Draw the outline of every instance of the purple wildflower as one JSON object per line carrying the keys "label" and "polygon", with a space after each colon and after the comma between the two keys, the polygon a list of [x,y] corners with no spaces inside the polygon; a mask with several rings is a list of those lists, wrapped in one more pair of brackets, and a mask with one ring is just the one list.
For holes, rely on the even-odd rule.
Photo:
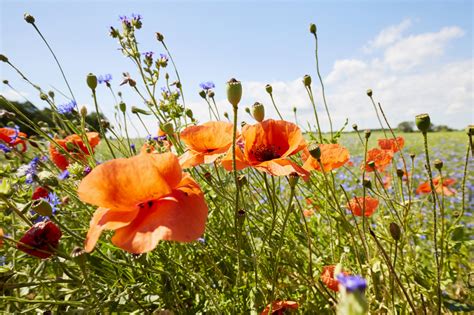
{"label": "purple wildflower", "polygon": [[83,172],[84,176],[88,175],[92,170],[93,169],[89,166],[87,166],[85,167]]}
{"label": "purple wildflower", "polygon": [[100,75],[98,78],[98,82],[99,84],[106,83],[104,84],[109,84],[112,79],[112,75],[110,74],[106,74],[104,75]]}
{"label": "purple wildflower", "polygon": [[146,59],[152,59],[154,52],[151,51],[147,51],[149,52],[145,52],[141,54],[144,55]]}
{"label": "purple wildflower", "polygon": [[357,291],[361,292],[365,291],[365,290],[367,286],[366,280],[360,276],[356,275],[345,275],[341,273],[337,275],[337,279],[342,286],[345,287],[348,292],[353,292]]}
{"label": "purple wildflower", "polygon": [[65,170],[59,174],[58,179],[63,180],[67,179],[68,177],[69,179],[70,174],[68,170]]}
{"label": "purple wildflower", "polygon": [[11,152],[11,148],[6,145],[2,143],[0,143],[0,150],[4,152],[5,153]]}
{"label": "purple wildflower", "polygon": [[199,85],[202,89],[207,91],[208,90],[215,88],[215,84],[211,81],[206,81],[208,82],[203,82]]}
{"label": "purple wildflower", "polygon": [[71,102],[59,105],[57,109],[57,112],[61,114],[71,114],[77,107],[77,103],[73,100]]}

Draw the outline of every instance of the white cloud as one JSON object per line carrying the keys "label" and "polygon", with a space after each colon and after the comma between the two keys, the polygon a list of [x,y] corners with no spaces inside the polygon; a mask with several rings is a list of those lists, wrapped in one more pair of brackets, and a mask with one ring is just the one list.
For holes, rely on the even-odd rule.
{"label": "white cloud", "polygon": [[388,45],[393,43],[398,40],[402,37],[402,33],[406,30],[412,25],[412,21],[409,19],[404,19],[400,24],[388,27],[382,30],[374,39],[369,41],[369,43],[365,46],[363,48],[365,52],[370,52],[378,48],[384,47]]}
{"label": "white cloud", "polygon": [[18,92],[12,89],[10,89],[0,92],[0,95],[4,96],[7,99],[11,101],[20,102],[24,102],[26,97],[28,96],[28,93],[24,92]]}

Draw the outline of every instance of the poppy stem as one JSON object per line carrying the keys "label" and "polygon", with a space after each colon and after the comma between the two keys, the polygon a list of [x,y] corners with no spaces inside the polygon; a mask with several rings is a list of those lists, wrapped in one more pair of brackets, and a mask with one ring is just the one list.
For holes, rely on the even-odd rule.
{"label": "poppy stem", "polygon": [[310,86],[306,86],[305,84],[305,89],[306,89],[311,102],[313,107],[313,110],[314,112],[317,125],[319,137],[320,139],[320,143],[323,143],[323,139],[321,129],[319,122],[319,118],[318,117],[315,103],[313,94]]}
{"label": "poppy stem", "polygon": [[283,120],[283,118],[277,107],[275,103],[274,98],[272,93],[270,93],[271,100],[274,107],[277,113],[281,120]]}
{"label": "poppy stem", "polygon": [[377,116],[377,118],[378,120],[385,137],[386,139],[387,137],[387,135],[382,123],[381,118],[380,120],[380,116],[378,112],[377,107],[372,96],[373,95],[369,95],[369,97],[372,103]]}
{"label": "poppy stem", "polygon": [[238,266],[237,287],[240,283],[241,273],[241,257],[240,253],[241,243],[241,235],[239,215],[239,203],[240,185],[238,179],[237,171],[236,166],[236,143],[237,127],[238,107],[233,105],[233,118],[234,122],[233,127],[232,155],[232,160],[233,172],[236,189],[235,198],[234,221],[236,237],[238,256]]}
{"label": "poppy stem", "polygon": [[100,132],[102,136],[104,139],[105,140],[110,152],[114,159],[116,158],[114,151],[113,151],[108,139],[105,133],[103,125],[100,118],[101,117],[100,114],[97,100],[96,93],[95,89],[92,89],[93,98],[96,111],[97,114],[97,118],[99,125]]}

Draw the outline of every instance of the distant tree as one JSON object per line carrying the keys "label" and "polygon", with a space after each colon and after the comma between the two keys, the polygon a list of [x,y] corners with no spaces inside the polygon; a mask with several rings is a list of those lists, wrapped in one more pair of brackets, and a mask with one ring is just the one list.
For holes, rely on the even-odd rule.
{"label": "distant tree", "polygon": [[399,122],[397,129],[402,132],[413,132],[414,130],[414,122],[405,121],[400,123]]}
{"label": "distant tree", "polygon": [[450,126],[444,125],[436,125],[438,126],[434,126],[433,129],[434,132],[439,132],[452,131],[455,129],[448,127]]}

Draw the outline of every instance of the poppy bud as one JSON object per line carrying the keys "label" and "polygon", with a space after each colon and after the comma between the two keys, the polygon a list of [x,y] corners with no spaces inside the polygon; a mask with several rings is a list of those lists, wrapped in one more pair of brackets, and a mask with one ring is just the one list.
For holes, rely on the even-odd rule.
{"label": "poppy bud", "polygon": [[156,38],[159,42],[163,42],[164,38],[164,37],[161,33],[157,32],[154,34],[156,34]]}
{"label": "poppy bud", "polygon": [[437,170],[441,170],[443,166],[443,161],[439,159],[436,159],[434,162],[434,166]]}
{"label": "poppy bud", "polygon": [[120,102],[119,104],[119,108],[121,112],[125,113],[126,109],[126,104],[124,102]]}
{"label": "poppy bud", "polygon": [[376,166],[374,161],[368,161],[367,163],[368,167],[374,170],[375,170],[375,166]]}
{"label": "poppy bud", "polygon": [[58,185],[58,180],[56,176],[52,172],[46,171],[42,171],[37,174],[39,181],[42,185],[54,187]]}
{"label": "poppy bud", "polygon": [[271,85],[270,84],[266,84],[265,89],[268,94],[272,94],[272,92],[273,90]]}
{"label": "poppy bud", "polygon": [[165,79],[168,80],[169,80],[170,76],[169,77],[169,73],[166,73],[165,75]]}
{"label": "poppy bud", "polygon": [[42,216],[51,216],[52,214],[52,208],[51,206],[45,199],[42,198],[34,200],[31,206],[31,210],[32,210],[36,213]]}
{"label": "poppy bud", "polygon": [[321,157],[321,150],[320,146],[316,144],[311,144],[308,149],[311,156],[315,159],[319,161]]}
{"label": "poppy bud", "polygon": [[228,119],[229,119],[229,116],[227,112],[224,112],[223,116]]}
{"label": "poppy bud", "polygon": [[245,125],[246,125],[248,124],[244,121],[242,121],[241,124],[242,129]]}
{"label": "poppy bud", "polygon": [[246,113],[251,114],[250,109],[249,107],[245,107],[245,111]]}
{"label": "poppy bud", "polygon": [[242,96],[242,87],[241,83],[234,78],[231,78],[227,83],[227,97],[228,101],[232,104],[234,108],[237,108]]}
{"label": "poppy bud", "polygon": [[293,107],[293,112],[296,113],[297,111],[297,107]]}
{"label": "poppy bud", "polygon": [[311,76],[309,75],[305,75],[303,78],[303,82],[306,87],[310,87],[312,82]]}
{"label": "poppy bud", "polygon": [[365,138],[368,139],[370,138],[371,134],[371,130],[367,129],[366,131],[365,129]]}
{"label": "poppy bud", "polygon": [[370,89],[369,88],[366,92],[369,97],[372,97],[373,93],[374,92]]}
{"label": "poppy bud", "polygon": [[174,127],[172,123],[168,122],[167,123],[161,124],[160,129],[166,133],[166,134],[170,135],[174,133]]}
{"label": "poppy bud", "polygon": [[290,174],[288,178],[290,187],[293,189],[295,188],[298,182],[299,176],[298,174],[293,172],[293,173]]}
{"label": "poppy bud", "polygon": [[18,249],[30,255],[43,259],[50,257],[53,253],[50,248],[57,248],[62,234],[60,230],[52,221],[46,221],[37,223],[30,228],[20,240],[17,246]]}
{"label": "poppy bud", "polygon": [[317,28],[315,24],[311,23],[309,29],[310,33],[315,34],[316,34],[317,30]]}
{"label": "poppy bud", "polygon": [[34,24],[35,22],[35,18],[31,15],[27,13],[24,14],[24,19],[27,23]]}
{"label": "poppy bud", "polygon": [[209,89],[207,94],[209,98],[213,98],[215,95],[214,91],[210,90]]}
{"label": "poppy bud", "polygon": [[371,180],[369,179],[364,179],[363,182],[363,186],[368,189],[372,189],[372,187]]}
{"label": "poppy bud", "polygon": [[0,55],[0,61],[7,63],[9,61],[7,57],[5,55],[1,54]]}
{"label": "poppy bud", "polygon": [[352,127],[356,132],[358,129],[358,125],[357,124],[353,124]]}
{"label": "poppy bud", "polygon": [[265,109],[264,105],[258,102],[256,102],[252,107],[252,115],[256,121],[261,122],[264,120],[265,116]]}
{"label": "poppy bud", "polygon": [[86,106],[82,106],[80,109],[80,115],[85,118],[87,116],[88,112],[87,113],[87,108]]}
{"label": "poppy bud", "polygon": [[413,160],[415,157],[416,156],[415,153],[411,153],[410,156],[411,159]]}
{"label": "poppy bud", "polygon": [[52,98],[56,97],[55,96],[55,93],[54,92],[50,90],[49,92],[48,90],[48,95]]}
{"label": "poppy bud", "polygon": [[71,256],[74,260],[80,267],[81,269],[84,268],[86,261],[86,257],[85,255],[86,253],[83,248],[79,247],[75,247],[71,253]]}
{"label": "poppy bud", "polygon": [[131,112],[134,114],[139,114],[148,115],[152,114],[150,112],[139,108],[135,106],[132,106],[131,108]]}
{"label": "poppy bud", "polygon": [[42,92],[40,94],[40,99],[44,101],[48,100],[48,95]]}
{"label": "poppy bud", "polygon": [[205,90],[201,90],[199,93],[200,96],[204,99],[206,99],[206,94]]}
{"label": "poppy bud", "polygon": [[401,169],[397,169],[396,171],[397,175],[400,179],[404,176],[404,171]]}
{"label": "poppy bud", "polygon": [[389,226],[390,233],[393,239],[396,241],[400,240],[401,235],[401,231],[399,226],[394,222],[391,222]]}
{"label": "poppy bud", "polygon": [[97,86],[98,83],[97,78],[94,74],[90,73],[89,73],[86,78],[86,81],[88,86],[91,90],[95,90]]}
{"label": "poppy bud", "polygon": [[104,129],[108,129],[110,126],[110,124],[108,120],[102,119],[101,118],[100,123]]}
{"label": "poppy bud", "polygon": [[431,125],[430,116],[427,114],[420,114],[415,117],[415,122],[417,127],[422,133],[426,133],[429,129]]}
{"label": "poppy bud", "polygon": [[187,117],[192,118],[193,118],[193,114],[192,110],[188,108],[189,109],[186,109],[185,113]]}
{"label": "poppy bud", "polygon": [[3,82],[3,84],[7,85],[10,83],[8,82],[10,81],[6,80],[1,81]]}
{"label": "poppy bud", "polygon": [[466,130],[468,135],[470,136],[474,135],[474,125],[469,125]]}

